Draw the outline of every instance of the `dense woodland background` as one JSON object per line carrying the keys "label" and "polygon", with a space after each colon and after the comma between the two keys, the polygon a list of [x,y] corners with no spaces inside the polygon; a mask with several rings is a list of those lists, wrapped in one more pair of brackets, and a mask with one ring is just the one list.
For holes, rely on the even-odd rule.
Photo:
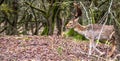
{"label": "dense woodland background", "polygon": [[[0,3],[0,33],[3,35],[17,35],[21,34],[26,35],[52,35],[54,31],[55,28],[57,28],[57,33],[58,35],[62,34],[60,33],[66,29],[64,28],[68,21],[73,18],[76,9],[75,8],[73,5],[74,2],[76,2],[82,11],[82,15],[80,21],[80,23],[84,25],[89,24],[92,22],[93,23],[103,24],[105,21],[105,17],[106,18],[108,19],[107,23],[105,24],[113,24],[114,20],[119,24],[119,16],[120,16],[119,12],[120,12],[119,8],[120,4],[119,0],[101,0],[103,1],[95,0],[75,0],[77,1],[71,0],[9,0],[11,1],[5,0],[1,0]],[[110,8],[110,3],[112,3],[111,7]]]}
{"label": "dense woodland background", "polygon": [[[118,42],[117,45],[117,50],[119,50],[120,52],[120,0],[0,0],[0,35],[53,35],[55,32],[57,35],[61,35],[66,29],[65,30],[65,26],[68,22],[70,20],[76,15],[79,13],[77,12],[76,14],[76,7],[73,6],[73,2],[74,3],[78,4],[78,6],[82,12],[82,16],[80,16],[80,21],[79,19],[80,24],[84,25],[91,24],[96,24],[94,23],[101,24],[114,25],[116,33],[116,42]],[[75,31],[71,30],[66,34],[69,35],[73,35],[79,38],[83,37],[81,36],[77,36],[79,35],[73,32]],[[106,20],[107,18],[107,22]]]}

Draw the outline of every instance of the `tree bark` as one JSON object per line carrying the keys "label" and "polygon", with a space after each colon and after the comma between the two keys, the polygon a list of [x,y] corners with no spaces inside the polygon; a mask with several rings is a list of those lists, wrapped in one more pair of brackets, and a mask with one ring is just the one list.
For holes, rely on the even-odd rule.
{"label": "tree bark", "polygon": [[[115,36],[116,46],[118,48],[116,48],[119,53],[120,51],[120,25],[115,22],[114,23],[115,32]],[[118,58],[119,61],[120,59],[120,57],[116,57]]]}
{"label": "tree bark", "polygon": [[62,19],[58,18],[56,22],[56,25],[58,30],[57,35],[61,35],[62,29]]}
{"label": "tree bark", "polygon": [[0,3],[0,5],[5,1],[3,0],[1,0]]}
{"label": "tree bark", "polygon": [[18,16],[18,11],[17,13],[18,9],[18,0],[14,0],[12,4],[13,4],[13,11],[14,9],[13,16],[14,14],[12,25],[11,31],[11,35],[17,35],[18,34],[17,29]]}

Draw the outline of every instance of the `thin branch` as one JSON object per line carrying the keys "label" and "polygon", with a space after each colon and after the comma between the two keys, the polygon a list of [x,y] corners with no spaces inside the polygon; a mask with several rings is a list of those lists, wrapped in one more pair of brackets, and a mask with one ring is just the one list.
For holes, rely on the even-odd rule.
{"label": "thin branch", "polygon": [[85,7],[81,1],[80,3],[81,5],[85,11],[87,19],[90,20],[89,15],[88,17],[88,13]]}
{"label": "thin branch", "polygon": [[111,15],[117,24],[120,25],[120,23],[118,21],[110,11],[110,13]]}
{"label": "thin branch", "polygon": [[[107,22],[108,18],[107,18],[106,19],[102,27],[99,35],[97,41],[99,42],[101,34],[102,34],[103,28],[104,26]],[[113,0],[111,0],[110,5],[108,9],[108,10],[107,17],[109,16],[108,15],[110,12],[111,7],[113,2]],[[96,46],[98,44],[97,42]]]}

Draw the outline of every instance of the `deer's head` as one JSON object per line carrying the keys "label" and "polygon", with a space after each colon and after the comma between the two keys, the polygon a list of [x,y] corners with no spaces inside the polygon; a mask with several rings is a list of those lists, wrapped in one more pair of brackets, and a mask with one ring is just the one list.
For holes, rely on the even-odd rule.
{"label": "deer's head", "polygon": [[79,18],[75,18],[72,20],[70,20],[66,26],[67,29],[71,29],[72,28],[79,33],[80,32],[81,32],[86,30],[86,26],[83,26],[78,23]]}

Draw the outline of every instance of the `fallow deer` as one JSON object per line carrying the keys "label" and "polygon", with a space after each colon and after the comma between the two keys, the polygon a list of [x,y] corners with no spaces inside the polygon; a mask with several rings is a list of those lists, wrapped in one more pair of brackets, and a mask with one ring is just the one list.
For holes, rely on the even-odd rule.
{"label": "fallow deer", "polygon": [[[66,28],[70,29],[71,28],[75,29],[73,30],[77,32],[78,32],[78,33],[83,35],[88,39],[90,40],[89,50],[89,54],[90,56],[92,52],[92,48],[99,52],[101,54],[103,54],[103,52],[102,52],[96,48],[94,43],[96,39],[97,40],[99,37],[99,40],[109,40],[109,41],[114,38],[114,29],[113,25],[103,25],[105,26],[98,24],[92,24],[84,26],[80,25],[78,22],[79,18],[76,18],[68,22],[68,25],[67,23]],[[113,52],[114,54],[115,46],[115,40],[114,40],[111,42],[112,46],[112,50],[109,52],[108,57],[112,56]],[[103,27],[102,33],[101,30],[102,28]],[[100,35],[100,31],[101,33]]]}

